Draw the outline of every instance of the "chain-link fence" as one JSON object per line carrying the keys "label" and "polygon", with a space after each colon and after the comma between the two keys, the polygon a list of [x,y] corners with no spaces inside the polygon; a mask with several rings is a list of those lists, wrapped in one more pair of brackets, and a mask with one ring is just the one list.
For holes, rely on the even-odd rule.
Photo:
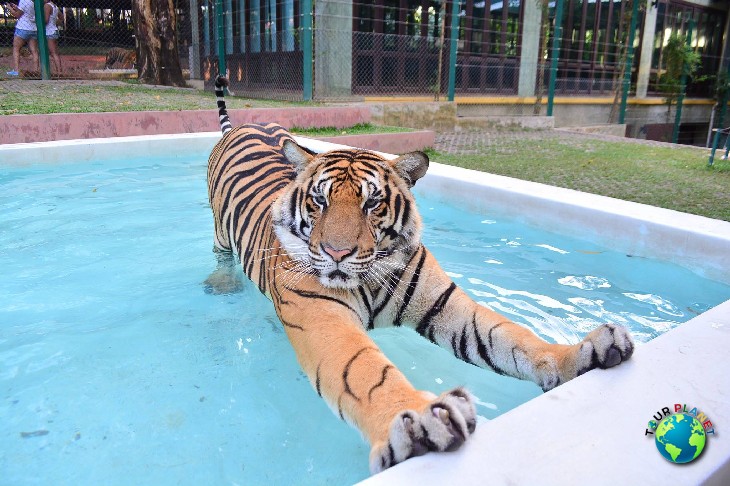
{"label": "chain-link fence", "polygon": [[[30,17],[27,21],[36,28],[33,37],[37,37],[37,29],[34,2],[51,11],[47,24],[50,75],[52,79],[109,79],[132,78],[137,77],[135,32],[132,17],[132,0],[10,0],[0,4],[0,78],[41,79],[41,60],[32,51],[40,52],[36,41],[32,38],[22,42],[16,65],[13,46],[16,39],[16,28],[21,20],[13,15],[13,5],[25,7],[22,14]],[[188,0],[175,0],[175,7],[178,23],[178,45],[184,75],[189,73],[189,48],[192,42]]]}
{"label": "chain-link fence", "polygon": [[[455,99],[461,115],[554,115],[556,125],[597,125],[624,121],[630,136],[704,145],[712,127],[729,123],[719,109],[728,84],[722,55],[729,52],[728,7],[724,2],[616,0],[375,0],[175,0],[178,49],[184,76],[211,85],[224,59],[235,93],[253,97],[293,100],[343,101],[422,101]],[[58,4],[60,66],[51,63],[52,77],[74,79],[135,77],[135,28],[131,11],[134,0],[52,0]],[[15,70],[11,47],[16,23],[8,7],[0,6],[0,76]],[[19,78],[37,78],[41,73],[26,45],[19,53]],[[695,72],[683,73],[694,62]]]}
{"label": "chain-link fence", "polygon": [[[655,5],[638,0],[555,0],[465,1],[409,0],[366,2],[343,0],[317,0],[309,11],[313,20],[305,25],[303,2],[288,0],[262,0],[222,5],[227,59],[237,93],[288,99],[307,99],[306,65],[300,59],[313,58],[311,99],[345,101],[358,99],[395,101],[456,99],[460,112],[466,115],[547,115],[548,100],[554,102],[556,123],[594,125],[625,122],[630,136],[672,141],[676,120],[667,120],[665,99],[673,100],[669,110],[674,116],[679,95],[671,93],[682,83],[667,76],[672,37],[688,38],[690,24],[694,25],[689,47],[701,61],[694,76],[688,78],[683,96],[703,99],[684,100],[678,123],[684,142],[699,143],[698,131],[709,130],[714,83],[721,66],[723,34],[727,27],[727,9],[670,0],[659,0]],[[216,17],[211,13],[203,24],[209,35],[201,41],[211,46],[204,58],[202,77],[210,81],[217,72]],[[287,49],[281,40],[274,42],[254,41],[261,49],[249,49],[252,39],[281,37],[282,33],[293,38]],[[301,41],[311,28],[312,51],[306,51]],[[249,39],[238,49],[236,36],[242,33]],[[562,30],[556,44],[556,25]],[[563,9],[556,23],[557,9]]]}
{"label": "chain-link fence", "polygon": [[712,143],[712,129],[727,122],[722,106],[727,106],[728,81],[727,76],[728,63],[722,61],[723,42],[728,43],[727,21],[728,12],[680,2],[659,2],[656,7],[646,11],[646,31],[638,48],[646,59],[639,57],[632,80],[632,93],[635,97],[627,112],[626,122],[629,126],[628,135],[633,137],[695,145],[708,146]]}

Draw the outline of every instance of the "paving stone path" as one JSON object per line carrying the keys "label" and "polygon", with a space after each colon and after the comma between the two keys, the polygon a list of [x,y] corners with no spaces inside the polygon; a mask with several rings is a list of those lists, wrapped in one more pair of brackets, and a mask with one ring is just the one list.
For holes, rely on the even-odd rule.
{"label": "paving stone path", "polygon": [[[597,141],[608,141],[630,143],[660,147],[679,148],[685,148],[690,146],[656,141],[628,138],[609,135],[573,132],[565,129],[539,130],[517,130],[513,129],[497,131],[493,130],[467,130],[443,132],[437,133],[434,148],[439,152],[457,155],[479,154],[490,148],[497,148],[506,150],[518,143],[532,145],[537,149],[541,141],[558,141],[569,144],[589,148],[591,144]],[[709,149],[701,147],[691,147],[705,151]]]}

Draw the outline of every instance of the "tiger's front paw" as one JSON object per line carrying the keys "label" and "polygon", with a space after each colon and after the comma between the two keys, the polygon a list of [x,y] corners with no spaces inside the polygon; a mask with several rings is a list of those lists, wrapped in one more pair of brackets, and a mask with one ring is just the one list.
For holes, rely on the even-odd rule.
{"label": "tiger's front paw", "polygon": [[469,392],[461,387],[444,393],[434,400],[421,413],[411,410],[406,410],[398,414],[391,423],[389,437],[386,442],[374,445],[370,454],[370,470],[374,474],[412,457],[422,455],[429,451],[451,451],[460,447],[476,428],[476,411],[473,398]]}
{"label": "tiger's front paw", "polygon": [[609,368],[617,365],[629,359],[634,352],[634,344],[631,335],[624,327],[611,324],[605,324],[590,332],[579,346],[576,377],[594,368]]}
{"label": "tiger's front paw", "polygon": [[244,282],[241,276],[236,272],[234,268],[218,268],[210,274],[206,280],[203,283],[204,292],[208,294],[219,295],[227,295],[241,292],[244,287]]}

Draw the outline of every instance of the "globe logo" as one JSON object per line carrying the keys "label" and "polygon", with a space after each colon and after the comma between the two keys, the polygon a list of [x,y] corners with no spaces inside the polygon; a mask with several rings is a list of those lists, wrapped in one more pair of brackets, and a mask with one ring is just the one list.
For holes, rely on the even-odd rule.
{"label": "globe logo", "polygon": [[656,447],[665,459],[677,464],[689,463],[699,457],[706,445],[706,433],[702,423],[695,417],[687,413],[677,413],[663,419],[656,428],[655,441]]}

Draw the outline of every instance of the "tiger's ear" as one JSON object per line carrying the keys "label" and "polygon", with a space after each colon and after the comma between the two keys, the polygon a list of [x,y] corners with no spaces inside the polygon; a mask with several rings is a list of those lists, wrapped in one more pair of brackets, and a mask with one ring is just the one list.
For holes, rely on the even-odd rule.
{"label": "tiger's ear", "polygon": [[405,180],[409,187],[413,187],[418,179],[422,177],[426,174],[429,164],[429,160],[427,155],[420,151],[413,151],[405,154],[389,162],[395,171]]}
{"label": "tiger's ear", "polygon": [[284,141],[283,148],[283,152],[285,156],[295,167],[297,172],[301,172],[313,158],[314,154],[306,149],[302,147],[292,140],[288,139]]}

